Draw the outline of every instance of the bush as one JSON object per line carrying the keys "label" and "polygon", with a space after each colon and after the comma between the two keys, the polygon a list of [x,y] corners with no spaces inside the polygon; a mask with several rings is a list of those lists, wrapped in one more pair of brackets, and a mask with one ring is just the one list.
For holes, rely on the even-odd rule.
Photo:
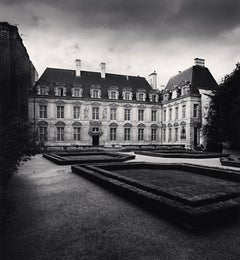
{"label": "bush", "polygon": [[207,147],[211,149],[217,149],[221,143],[226,142],[232,143],[235,147],[230,148],[240,148],[240,84],[240,63],[237,63],[234,71],[230,75],[226,75],[222,81],[218,89],[214,94],[211,101],[209,109],[208,118],[208,122],[204,129],[204,133],[207,138]]}
{"label": "bush", "polygon": [[22,159],[30,159],[30,156],[35,154],[38,150],[30,131],[30,124],[25,120],[17,116],[13,113],[10,113],[8,117],[2,123],[0,130],[0,153],[1,175],[1,186],[4,186],[8,181],[12,175],[17,169]]}

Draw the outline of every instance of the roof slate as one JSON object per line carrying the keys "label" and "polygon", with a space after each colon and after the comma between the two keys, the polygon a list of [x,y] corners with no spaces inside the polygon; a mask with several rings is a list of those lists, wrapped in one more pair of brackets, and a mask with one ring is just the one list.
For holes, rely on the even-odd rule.
{"label": "roof slate", "polygon": [[64,83],[71,87],[75,84],[82,86],[83,90],[83,97],[89,97],[89,90],[92,85],[101,85],[102,98],[108,98],[108,88],[113,86],[117,86],[121,95],[123,88],[132,88],[134,95],[138,89],[143,89],[148,92],[153,90],[150,85],[144,77],[123,75],[106,73],[105,78],[101,78],[101,72],[81,71],[81,77],[76,77],[75,70],[60,69],[52,68],[47,68],[39,79],[38,83],[43,84],[47,84],[51,87],[56,83]]}
{"label": "roof slate", "polygon": [[218,84],[217,83],[208,69],[208,68],[200,66],[193,66],[189,68],[176,75],[171,78],[170,79],[167,84],[165,90],[172,90],[177,86],[181,84],[185,81],[189,81],[191,85],[190,86],[190,93],[193,94],[199,94],[199,89],[210,90],[216,90],[218,86]]}

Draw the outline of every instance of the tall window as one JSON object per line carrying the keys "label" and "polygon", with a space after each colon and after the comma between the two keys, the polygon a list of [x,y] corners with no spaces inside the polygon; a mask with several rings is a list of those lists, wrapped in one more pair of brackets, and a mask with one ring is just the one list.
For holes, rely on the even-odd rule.
{"label": "tall window", "polygon": [[126,141],[130,141],[130,128],[124,128],[124,140]]}
{"label": "tall window", "polygon": [[157,139],[157,129],[151,129],[151,141],[156,141]]}
{"label": "tall window", "polygon": [[193,111],[193,117],[198,117],[198,104],[194,104]]}
{"label": "tall window", "polygon": [[144,129],[143,128],[139,128],[138,131],[138,141],[143,141],[144,139]]}
{"label": "tall window", "polygon": [[116,128],[114,127],[115,128],[111,127],[110,130],[110,141],[116,141]]}
{"label": "tall window", "polygon": [[99,120],[99,108],[93,107],[92,110],[92,119],[95,120]]}
{"label": "tall window", "polygon": [[138,110],[138,121],[143,121],[144,119],[144,110]]}
{"label": "tall window", "polygon": [[166,110],[164,110],[163,113],[163,121],[166,121]]}
{"label": "tall window", "polygon": [[151,114],[151,120],[153,121],[157,121],[157,111],[153,110]]}
{"label": "tall window", "polygon": [[39,117],[42,118],[47,118],[47,105],[40,105],[39,108]]}
{"label": "tall window", "polygon": [[163,140],[165,143],[166,139],[166,128],[164,128],[163,131]]}
{"label": "tall window", "polygon": [[64,127],[57,127],[57,141],[64,141]]}
{"label": "tall window", "polygon": [[57,106],[57,118],[64,118],[64,106]]}
{"label": "tall window", "polygon": [[186,139],[186,131],[185,126],[182,126],[181,131],[180,139],[181,138],[182,139]]}
{"label": "tall window", "polygon": [[77,97],[82,97],[82,89],[80,88],[73,88],[72,91],[72,96]]}
{"label": "tall window", "polygon": [[172,139],[172,130],[173,129],[169,128],[169,141],[173,140]]}
{"label": "tall window", "polygon": [[172,120],[172,109],[169,109],[169,120]]}
{"label": "tall window", "polygon": [[74,107],[74,119],[80,119],[80,107]]}
{"label": "tall window", "polygon": [[175,128],[175,141],[178,141],[178,128]]}
{"label": "tall window", "polygon": [[175,118],[177,121],[178,117],[178,109],[180,108],[176,107],[175,110]]}
{"label": "tall window", "polygon": [[39,127],[39,140],[42,141],[47,141],[47,127],[45,126],[41,127]]}
{"label": "tall window", "polygon": [[125,109],[124,112],[124,120],[130,120],[130,109]]}
{"label": "tall window", "polygon": [[74,141],[80,141],[80,137],[81,129],[80,127],[74,127]]}
{"label": "tall window", "polygon": [[186,105],[182,105],[182,118],[185,118],[186,116]]}
{"label": "tall window", "polygon": [[110,111],[110,120],[116,120],[116,108],[111,108]]}

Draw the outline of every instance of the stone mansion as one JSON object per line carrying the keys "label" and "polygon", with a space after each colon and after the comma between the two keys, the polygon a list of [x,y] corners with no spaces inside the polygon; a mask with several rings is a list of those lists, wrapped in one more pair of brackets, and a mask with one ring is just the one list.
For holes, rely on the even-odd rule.
{"label": "stone mansion", "polygon": [[81,60],[76,60],[76,70],[47,68],[34,86],[29,97],[29,119],[32,123],[39,142],[49,147],[64,147],[69,146],[73,147],[88,146],[121,147],[136,145],[166,145],[170,144],[181,145],[190,148],[205,144],[202,134],[202,127],[206,122],[209,100],[209,94],[219,86],[207,68],[203,59],[196,58],[193,66],[179,73],[170,79],[163,90],[157,89],[157,76],[156,72],[151,73],[149,83],[144,77],[106,73],[106,63],[100,63],[100,72],[81,71]]}

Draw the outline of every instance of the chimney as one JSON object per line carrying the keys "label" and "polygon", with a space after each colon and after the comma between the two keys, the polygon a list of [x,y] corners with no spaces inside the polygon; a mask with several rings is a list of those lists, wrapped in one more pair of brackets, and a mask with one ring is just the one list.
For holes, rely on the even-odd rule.
{"label": "chimney", "polygon": [[76,76],[79,77],[81,76],[81,60],[80,59],[76,59],[75,61],[76,69]]}
{"label": "chimney", "polygon": [[101,74],[101,78],[105,78],[106,76],[106,63],[102,62],[100,64]]}
{"label": "chimney", "polygon": [[157,74],[155,70],[154,72],[149,75],[150,82],[150,86],[151,85],[153,89],[157,89]]}
{"label": "chimney", "polygon": [[205,67],[205,60],[200,58],[195,58],[194,61],[194,65],[197,66]]}

